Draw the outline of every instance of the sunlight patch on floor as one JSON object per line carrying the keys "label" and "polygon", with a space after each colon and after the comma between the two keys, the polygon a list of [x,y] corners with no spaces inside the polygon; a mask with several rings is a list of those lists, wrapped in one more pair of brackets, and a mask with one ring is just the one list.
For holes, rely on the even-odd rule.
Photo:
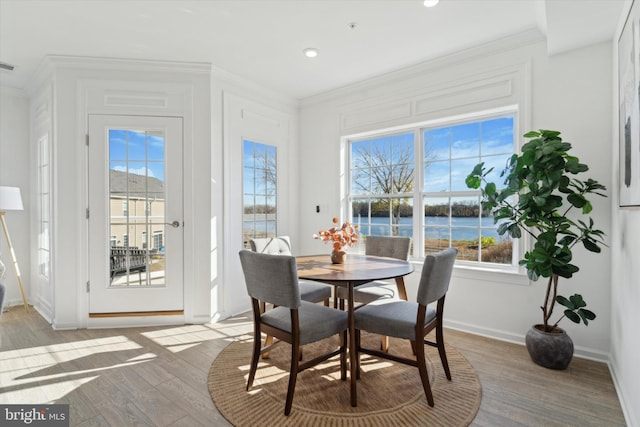
{"label": "sunlight patch on floor", "polygon": [[184,325],[186,326],[172,327],[141,333],[142,336],[149,339],[175,353],[192,348],[203,342],[217,340],[221,339],[226,340],[236,340],[236,334],[228,334],[224,332],[224,328],[215,328],[205,325]]}
{"label": "sunlight patch on floor", "polygon": [[[132,357],[127,361],[114,363],[114,359],[123,358],[119,352],[128,352],[143,349],[140,345],[123,336],[113,336],[88,340],[40,346],[0,352],[0,402],[5,403],[17,402],[46,403],[52,402],[97,377],[96,373],[142,363],[156,358],[156,354],[148,353]],[[97,358],[101,358],[105,365],[98,368],[82,369],[89,357],[93,366]]]}

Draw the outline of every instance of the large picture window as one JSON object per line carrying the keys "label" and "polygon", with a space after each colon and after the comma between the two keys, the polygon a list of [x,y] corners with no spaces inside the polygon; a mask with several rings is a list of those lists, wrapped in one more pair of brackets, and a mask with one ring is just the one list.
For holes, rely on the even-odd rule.
{"label": "large picture window", "polygon": [[349,140],[350,151],[350,182],[349,197],[352,221],[360,226],[364,243],[368,235],[410,236],[413,240],[412,256],[420,257],[454,246],[459,250],[458,260],[513,266],[516,248],[508,236],[499,236],[492,215],[480,209],[480,192],[466,188],[465,179],[477,163],[483,162],[494,170],[496,184],[502,181],[498,175],[514,152],[515,146],[515,111],[506,113],[446,123],[441,121],[436,125],[416,126],[392,133],[382,133],[362,139]]}

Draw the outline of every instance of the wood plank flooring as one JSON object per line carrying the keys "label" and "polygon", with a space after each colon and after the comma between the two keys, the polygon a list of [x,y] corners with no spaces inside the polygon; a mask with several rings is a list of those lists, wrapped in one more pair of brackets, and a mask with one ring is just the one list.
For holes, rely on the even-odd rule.
{"label": "wood plank flooring", "polygon": [[[22,307],[12,307],[0,317],[0,403],[70,403],[71,426],[228,426],[211,401],[207,386],[208,370],[214,358],[229,342],[241,336],[250,336],[252,325],[249,315],[238,316],[216,324],[161,327],[63,331],[56,331],[33,309],[27,314]],[[482,404],[473,426],[624,426],[625,422],[607,366],[601,363],[575,358],[566,371],[552,371],[539,367],[531,362],[524,347],[454,331],[446,330],[445,339],[462,353],[477,370],[482,386]]]}

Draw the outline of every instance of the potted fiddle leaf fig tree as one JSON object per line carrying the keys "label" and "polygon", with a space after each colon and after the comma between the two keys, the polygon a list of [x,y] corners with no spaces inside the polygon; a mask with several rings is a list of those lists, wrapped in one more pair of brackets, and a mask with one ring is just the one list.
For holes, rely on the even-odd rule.
{"label": "potted fiddle leaf fig tree", "polygon": [[[580,268],[573,263],[573,250],[578,244],[591,252],[599,253],[603,244],[603,231],[596,229],[589,214],[593,208],[589,199],[591,195],[605,197],[605,186],[590,178],[582,179],[578,176],[588,171],[588,166],[580,162],[578,158],[569,154],[571,144],[563,141],[558,131],[541,130],[530,132],[524,135],[529,141],[522,146],[521,153],[513,155],[500,176],[504,178],[504,186],[499,186],[487,179],[493,168],[486,169],[483,163],[477,164],[465,180],[469,188],[481,190],[481,207],[493,214],[499,236],[507,234],[512,238],[520,238],[525,232],[533,240],[533,247],[525,253],[519,264],[525,266],[529,278],[534,281],[541,277],[547,278],[547,284],[542,306],[542,323],[532,327],[526,335],[527,348],[533,361],[548,368],[565,370],[573,355],[573,343],[564,330],[558,327],[558,323],[565,317],[578,324],[582,322],[586,325],[596,318],[596,314],[586,308],[586,303],[580,294],[575,294],[567,298],[558,294],[559,277],[570,279]],[[555,322],[551,320],[556,304],[564,306],[564,312]]]}

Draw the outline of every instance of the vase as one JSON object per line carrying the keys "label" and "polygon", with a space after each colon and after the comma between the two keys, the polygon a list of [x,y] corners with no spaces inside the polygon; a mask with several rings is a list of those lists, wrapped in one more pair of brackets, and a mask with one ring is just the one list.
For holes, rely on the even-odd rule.
{"label": "vase", "polygon": [[567,368],[572,358],[574,350],[573,343],[571,339],[563,329],[557,327],[551,332],[544,332],[544,325],[533,325],[525,337],[526,346],[532,360],[539,365],[551,369],[562,370]]}
{"label": "vase", "polygon": [[334,264],[342,264],[345,262],[346,256],[347,255],[345,251],[339,250],[333,250],[331,254],[331,262]]}

